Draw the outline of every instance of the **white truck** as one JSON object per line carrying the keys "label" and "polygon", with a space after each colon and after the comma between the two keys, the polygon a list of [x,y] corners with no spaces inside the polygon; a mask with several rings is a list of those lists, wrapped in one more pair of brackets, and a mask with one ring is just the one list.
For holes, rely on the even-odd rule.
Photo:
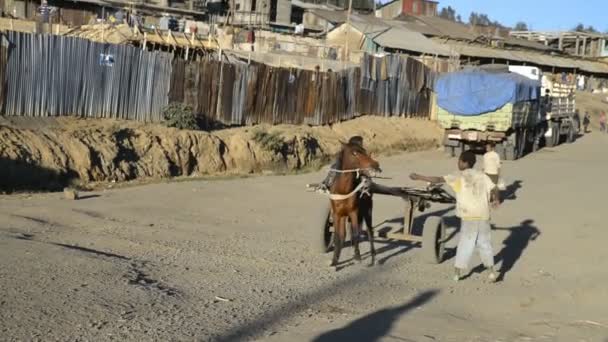
{"label": "white truck", "polygon": [[556,146],[565,141],[571,144],[575,140],[580,131],[581,124],[579,115],[576,109],[576,84],[574,80],[569,81],[561,79],[561,75],[544,74],[537,67],[521,66],[509,66],[509,71],[522,75],[541,82],[541,98],[539,107],[544,130],[543,137],[544,145],[548,147]]}

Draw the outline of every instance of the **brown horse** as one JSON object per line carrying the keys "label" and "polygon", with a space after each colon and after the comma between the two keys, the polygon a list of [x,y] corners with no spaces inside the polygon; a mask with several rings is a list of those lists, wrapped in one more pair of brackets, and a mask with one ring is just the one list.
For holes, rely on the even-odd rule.
{"label": "brown horse", "polygon": [[[360,202],[357,193],[352,194],[361,180],[359,175],[369,176],[371,171],[375,171],[380,172],[379,163],[370,157],[364,148],[356,144],[350,144],[342,143],[343,147],[340,158],[341,162],[340,169],[341,170],[330,188],[331,195],[352,195],[344,199],[331,199],[331,205],[333,214],[334,236],[334,252],[331,266],[337,267],[339,260],[346,233],[346,220],[350,218],[351,226],[351,235],[354,248],[354,259],[361,262],[361,257],[359,247],[359,236],[360,232],[359,225],[360,218],[359,207]],[[373,244],[373,231],[371,225],[371,215],[366,219],[367,231],[371,246],[372,265],[375,260],[375,250]],[[367,214],[362,216],[367,218]]]}

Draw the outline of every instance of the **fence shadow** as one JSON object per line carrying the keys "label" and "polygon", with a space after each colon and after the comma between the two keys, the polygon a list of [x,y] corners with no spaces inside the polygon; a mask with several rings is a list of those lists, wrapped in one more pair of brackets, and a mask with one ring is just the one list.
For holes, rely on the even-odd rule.
{"label": "fence shadow", "polygon": [[393,325],[400,317],[413,309],[425,304],[438,294],[439,290],[429,290],[420,294],[410,301],[398,306],[377,311],[354,321],[342,328],[330,331],[323,334],[314,339],[313,342],[329,342],[352,341],[362,341],[371,342],[378,341],[389,333]]}
{"label": "fence shadow", "polygon": [[15,160],[4,157],[0,157],[0,191],[9,193],[23,191],[60,191],[65,187],[71,185],[79,176],[75,171],[61,172],[43,167],[21,160]]}

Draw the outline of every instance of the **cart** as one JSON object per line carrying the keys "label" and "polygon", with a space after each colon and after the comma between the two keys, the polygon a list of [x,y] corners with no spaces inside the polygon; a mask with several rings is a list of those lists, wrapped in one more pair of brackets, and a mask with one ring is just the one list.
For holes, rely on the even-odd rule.
{"label": "cart", "polygon": [[[402,198],[405,202],[404,218],[402,228],[397,231],[387,233],[383,236],[393,240],[408,241],[422,243],[422,247],[425,259],[431,263],[442,263],[445,251],[446,233],[446,226],[443,219],[439,216],[430,216],[424,221],[422,235],[415,235],[413,231],[413,224],[415,216],[417,212],[423,212],[430,207],[431,203],[455,204],[455,198],[440,186],[432,185],[426,188],[398,187],[388,187],[376,183],[372,183],[369,190],[372,195],[375,194],[393,196]],[[321,245],[322,251],[328,252],[332,249],[333,241],[333,222],[330,206],[327,206],[321,216],[322,235]]]}

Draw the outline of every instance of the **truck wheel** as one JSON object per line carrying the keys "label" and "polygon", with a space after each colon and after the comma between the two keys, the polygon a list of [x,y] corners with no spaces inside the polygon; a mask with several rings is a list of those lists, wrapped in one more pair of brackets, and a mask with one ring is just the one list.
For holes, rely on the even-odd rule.
{"label": "truck wheel", "polygon": [[447,156],[452,158],[456,156],[456,148],[453,146],[444,146],[444,151],[446,155]]}
{"label": "truck wheel", "polygon": [[504,147],[504,159],[512,161],[517,159],[516,150],[515,146],[509,145],[508,145]]}
{"label": "truck wheel", "polygon": [[567,139],[567,143],[573,143],[576,139],[576,134],[575,130],[573,126],[570,126],[568,132]]}
{"label": "truck wheel", "polygon": [[557,132],[554,136],[555,140],[554,141],[554,146],[558,146],[561,143],[560,124],[559,122],[555,122],[554,125],[555,132]]}
{"label": "truck wheel", "polygon": [[500,157],[504,159],[504,146],[501,144],[497,144],[495,147],[495,151]]}
{"label": "truck wheel", "polygon": [[466,143],[463,141],[461,141],[458,150],[459,148],[458,153],[459,155],[468,150]]}
{"label": "truck wheel", "polygon": [[545,137],[545,146],[548,147],[554,147],[559,138],[559,130],[558,132],[559,127],[553,122],[549,122],[549,127],[551,128],[552,134],[550,137]]}
{"label": "truck wheel", "polygon": [[517,135],[516,144],[516,150],[517,156],[516,154],[517,159],[521,158],[525,155],[528,139],[527,135],[527,131],[526,129],[522,129]]}

